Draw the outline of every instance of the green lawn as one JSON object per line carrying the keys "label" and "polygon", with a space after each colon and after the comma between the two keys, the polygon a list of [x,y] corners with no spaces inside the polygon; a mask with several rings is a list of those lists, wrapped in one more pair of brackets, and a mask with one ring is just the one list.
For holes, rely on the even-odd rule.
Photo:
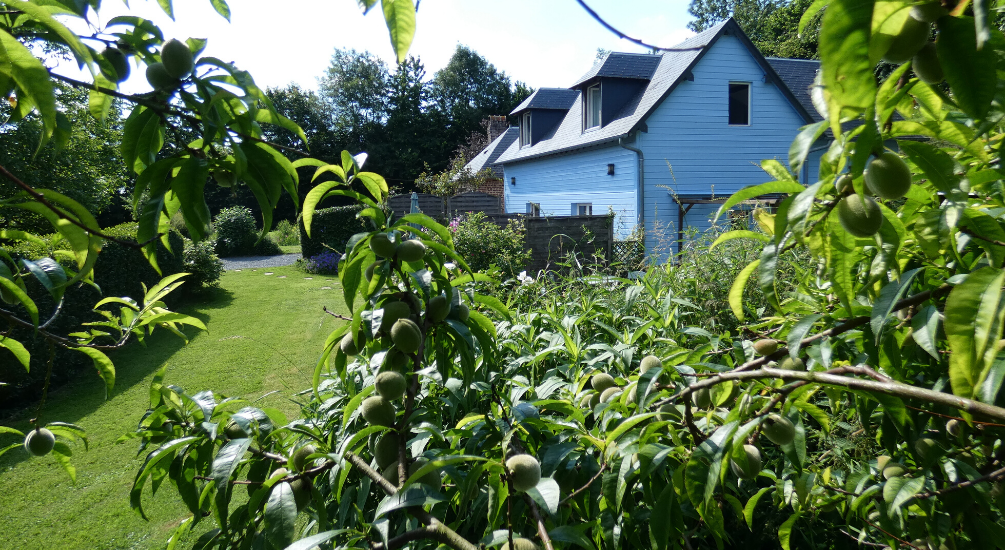
{"label": "green lawn", "polygon": [[[270,393],[258,403],[279,408],[292,416],[300,410],[291,398],[294,392],[309,387],[314,365],[327,335],[340,321],[322,311],[322,305],[340,312],[344,309],[340,287],[334,277],[314,276],[310,279],[290,266],[225,273],[219,291],[180,309],[204,320],[210,332],[195,335],[188,344],[166,332],[148,341],[147,347],[133,346],[113,356],[118,373],[114,394],[104,401],[100,378],[90,373],[72,384],[51,392],[42,420],[78,423],[88,431],[91,448],[86,452],[80,444],[73,449],[78,481],[74,484],[50,456],[31,460],[25,451],[13,450],[0,459],[0,494],[4,494],[3,515],[6,523],[0,531],[0,549],[68,549],[159,548],[188,512],[167,483],[154,498],[145,493],[145,508],[152,521],[144,521],[129,508],[128,493],[141,459],[136,456],[137,442],[114,444],[118,437],[133,430],[149,402],[148,387],[153,372],[167,363],[167,383],[178,385],[193,393],[207,388],[226,395],[256,398]],[[28,414],[7,424],[26,431]],[[10,436],[0,436],[0,448],[12,443]]]}

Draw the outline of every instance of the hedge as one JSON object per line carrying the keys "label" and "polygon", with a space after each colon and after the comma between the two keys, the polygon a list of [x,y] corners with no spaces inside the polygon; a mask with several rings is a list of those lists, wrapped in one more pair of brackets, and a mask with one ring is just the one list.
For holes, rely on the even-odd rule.
{"label": "hedge", "polygon": [[[101,293],[91,285],[80,284],[66,291],[62,311],[46,329],[56,334],[64,335],[80,330],[80,323],[103,320],[92,308],[104,296],[128,296],[138,300],[143,297],[142,283],[150,288],[162,278],[150,266],[139,250],[108,240],[104,245],[95,266],[95,282],[101,289]],[[39,398],[44,381],[49,353],[48,341],[34,334],[34,329],[16,328],[11,335],[27,347],[32,357],[28,373],[19,363],[0,354],[0,380],[7,384],[0,386],[0,408],[14,407]],[[68,381],[79,373],[94,375],[93,362],[81,353],[56,347],[51,385],[55,387]],[[183,256],[183,237],[172,231],[168,237],[174,255],[159,244],[157,257],[163,276],[184,271]],[[69,248],[58,235],[45,237],[48,246],[20,244],[5,245],[5,249],[15,258],[37,259],[51,255],[53,250]],[[29,276],[26,280],[28,292],[38,307],[40,317],[43,321],[51,316],[56,304],[35,279]],[[135,241],[136,223],[127,223],[102,230],[107,234],[125,241]],[[185,285],[168,297],[168,307],[174,307],[183,296]]]}
{"label": "hedge", "polygon": [[353,235],[367,230],[363,220],[356,216],[364,208],[360,205],[350,205],[319,209],[314,212],[311,229],[311,237],[307,236],[301,217],[297,220],[300,233],[301,252],[304,258],[311,258],[331,248],[341,253],[345,253],[345,245]]}

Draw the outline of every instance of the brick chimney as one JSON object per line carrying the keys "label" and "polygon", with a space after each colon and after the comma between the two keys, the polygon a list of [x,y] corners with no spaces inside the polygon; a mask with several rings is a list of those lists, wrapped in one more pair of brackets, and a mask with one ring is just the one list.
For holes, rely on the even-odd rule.
{"label": "brick chimney", "polygon": [[506,116],[498,115],[489,115],[488,134],[488,140],[490,144],[493,141],[508,129],[509,125]]}

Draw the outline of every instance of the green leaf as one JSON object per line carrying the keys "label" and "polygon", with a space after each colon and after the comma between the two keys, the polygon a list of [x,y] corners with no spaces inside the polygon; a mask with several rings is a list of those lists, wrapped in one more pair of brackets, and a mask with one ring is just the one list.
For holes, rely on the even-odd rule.
{"label": "green leaf", "polygon": [[52,14],[42,5],[21,0],[5,0],[5,4],[11,9],[23,12],[31,18],[53,31],[73,53],[79,65],[85,65],[90,69],[93,61],[90,51],[75,33],[54,18]]}
{"label": "green leaf", "polygon": [[942,17],[937,22],[939,32],[936,42],[938,58],[957,105],[967,114],[977,120],[983,119],[987,113],[995,96],[997,84],[995,48],[977,48],[977,38],[974,20],[969,17]]}
{"label": "green leaf", "polygon": [[837,135],[841,131],[841,127],[834,127],[841,107],[850,107],[863,110],[874,104],[876,85],[869,53],[873,3],[856,0],[836,0],[829,2],[823,16],[818,49],[821,61],[822,82],[831,99],[829,106],[831,125]]}
{"label": "green leaf", "polygon": [[43,123],[44,135],[48,139],[56,129],[56,115],[57,111],[53,84],[44,65],[23,45],[15,38],[0,28],[0,74],[9,76],[28,100],[37,107]]}
{"label": "green leaf", "polygon": [[668,520],[679,506],[676,500],[676,493],[671,480],[666,486],[660,494],[653,508],[652,512],[654,517],[659,519],[659,521],[650,521],[649,523],[651,534],[656,543],[656,548],[660,550],[664,550],[669,547],[670,542],[677,540],[680,534],[674,522]]}
{"label": "green leaf", "polygon": [[107,400],[114,387],[116,375],[114,365],[110,359],[102,352],[93,348],[83,347],[73,348],[74,349],[90,357],[99,375],[105,381],[105,396]]}
{"label": "green leaf", "polygon": [[33,300],[16,284],[12,281],[4,277],[0,277],[0,285],[12,294],[17,302],[26,309],[34,325],[37,327],[39,323],[39,316],[37,307]]}
{"label": "green leaf", "polygon": [[942,149],[926,143],[907,140],[898,140],[898,145],[911,161],[923,171],[926,177],[939,191],[948,192],[959,187],[960,178],[956,173],[962,171],[961,165]]}
{"label": "green leaf", "polygon": [[155,111],[139,106],[132,110],[123,127],[121,150],[124,162],[128,169],[140,174],[150,165],[154,163],[156,153],[161,148],[157,144],[159,135],[161,145],[163,141],[160,126],[160,119]]}
{"label": "green leaf", "polygon": [[[262,238],[271,229],[272,219],[272,211],[277,204],[281,193],[281,189],[285,189],[293,201],[295,208],[299,208],[298,181],[297,173],[288,159],[270,146],[262,143],[245,141],[238,146],[247,159],[247,170],[243,175],[256,183],[259,190],[256,197],[262,206],[263,226]],[[263,199],[267,200],[268,208],[262,204]],[[251,188],[255,193],[255,187]]]}
{"label": "green leaf", "polygon": [[796,512],[789,517],[779,528],[778,533],[779,541],[783,550],[790,550],[791,536],[794,525],[801,515],[801,512]]}
{"label": "green leaf", "polygon": [[925,477],[912,478],[906,477],[892,477],[885,482],[883,488],[883,499],[888,504],[887,512],[890,517],[893,517],[900,512],[900,509],[912,499],[924,487]]}
{"label": "green leaf", "polygon": [[143,511],[141,501],[142,489],[145,481],[162,460],[169,457],[173,457],[175,453],[179,448],[189,444],[197,438],[193,436],[168,441],[147,456],[144,464],[138,473],[130,493],[130,501],[131,507],[139,513],[144,519],[148,519]]}
{"label": "green leaf", "polygon": [[181,201],[181,209],[184,215],[186,225],[194,240],[199,241],[208,236],[210,232],[211,214],[205,199],[204,189],[209,173],[208,164],[202,159],[192,157],[182,160],[176,176],[171,181],[171,189]]}
{"label": "green leaf", "polygon": [[760,196],[768,194],[785,193],[799,193],[806,189],[804,186],[794,181],[774,181],[757,185],[745,187],[735,193],[720,207],[712,221],[715,221],[734,206],[744,201]]}
{"label": "green leaf", "polygon": [[787,337],[787,346],[789,350],[789,355],[794,358],[798,357],[802,342],[814,324],[823,317],[821,314],[811,314],[799,320],[791,329]]}
{"label": "green leaf", "polygon": [[399,228],[407,224],[412,223],[422,226],[432,231],[436,236],[440,238],[445,245],[452,246],[452,236],[449,230],[445,227],[437,222],[432,218],[425,214],[419,213],[410,213],[403,216],[395,223],[394,227]]}
{"label": "green leaf", "polygon": [[931,355],[935,359],[940,360],[939,354],[936,346],[939,321],[939,313],[936,307],[932,305],[927,305],[918,312],[912,317],[912,333],[914,341],[925,351]]}
{"label": "green leaf", "polygon": [[862,252],[861,248],[856,245],[856,239],[841,226],[836,214],[828,216],[827,223],[828,232],[825,238],[825,248],[828,259],[828,268],[831,280],[834,285],[834,289],[843,306],[849,311],[855,299],[855,279],[853,275],[858,265]]}
{"label": "green leaf", "polygon": [[985,250],[991,265],[1002,265],[1005,261],[1005,247],[994,242],[1005,242],[1005,233],[1000,222],[995,218],[971,206],[964,211],[964,223],[971,232],[980,237],[970,242]]}
{"label": "green leaf", "polygon": [[786,167],[782,163],[775,159],[766,159],[761,161],[760,167],[769,175],[777,180],[795,182],[796,180]]}
{"label": "green leaf", "polygon": [[713,249],[717,246],[721,244],[735,239],[739,239],[743,238],[757,240],[766,243],[771,241],[771,238],[767,235],[760,232],[748,230],[732,230],[720,234],[713,243],[709,246],[709,250]]}
{"label": "green leaf", "polygon": [[557,482],[551,478],[542,478],[539,482],[537,486],[526,492],[534,501],[538,503],[539,507],[544,510],[550,515],[557,516],[559,511],[558,507],[561,497],[561,491]]}
{"label": "green leaf", "polygon": [[899,284],[894,282],[889,283],[881,289],[879,297],[874,304],[871,313],[870,325],[875,337],[875,342],[877,346],[882,338],[883,328],[887,321],[893,313],[895,305],[900,301],[909,288],[914,278],[923,268],[916,268],[904,274],[901,278]]}
{"label": "green leaf", "polygon": [[283,548],[290,545],[295,537],[297,508],[290,482],[282,482],[273,486],[264,512],[265,526],[264,533],[269,541],[276,547]]}
{"label": "green leaf", "polygon": [[360,172],[356,174],[355,179],[361,181],[374,199],[379,202],[383,202],[385,196],[388,192],[388,187],[384,178],[377,174],[369,172]]}
{"label": "green leaf", "polygon": [[319,546],[335,537],[348,531],[345,529],[336,530],[328,531],[316,534],[297,541],[284,549],[285,550],[310,550]]}
{"label": "green leaf", "polygon": [[25,368],[27,373],[30,368],[30,354],[26,348],[18,341],[4,335],[0,335],[0,347],[8,349]]}
{"label": "green leaf", "polygon": [[945,321],[945,330],[951,353],[949,359],[949,373],[953,394],[973,399],[988,372],[997,353],[997,342],[1002,333],[1002,324],[1005,317],[1005,304],[1003,300],[1002,289],[1005,271],[990,267],[984,267],[969,274],[966,279],[952,290],[947,299],[944,313]]}
{"label": "green leaf", "polygon": [[68,475],[75,484],[76,481],[76,471],[70,460],[72,456],[72,450],[65,442],[57,441],[54,446],[51,454]]}
{"label": "green leaf", "polygon": [[385,497],[377,507],[374,516],[375,519],[379,518],[391,511],[414,506],[423,506],[427,504],[434,504],[442,501],[446,499],[438,492],[434,490],[428,485],[419,484]]}
{"label": "green leaf", "polygon": [[308,237],[311,237],[311,229],[313,217],[315,211],[318,203],[324,198],[328,191],[338,186],[345,185],[341,182],[335,181],[329,181],[318,184],[310,191],[305,198],[303,206],[303,224]]}
{"label": "green leaf", "polygon": [[[827,128],[827,121],[821,121],[801,127],[796,137],[791,144],[788,155],[789,160],[789,164],[793,172],[798,174],[810,151],[814,145]],[[810,181],[817,178],[815,174],[809,174]]]}
{"label": "green leaf", "polygon": [[390,40],[399,64],[404,62],[413,39],[416,27],[415,14],[415,7],[412,0],[381,0],[383,10],[386,23],[390,36]]}
{"label": "green leaf", "polygon": [[591,525],[586,524],[582,525],[563,525],[547,532],[549,536],[554,541],[564,542],[577,545],[588,550],[594,550],[595,546],[591,541],[586,534],[590,530]]}
{"label": "green leaf", "polygon": [[758,502],[763,495],[775,488],[773,487],[762,487],[759,491],[749,498],[744,507],[743,514],[749,530],[753,532],[753,517]]}
{"label": "green leaf", "polygon": [[830,0],[815,0],[803,13],[798,24],[798,32],[801,36],[805,32],[806,26],[826,7]]}
{"label": "green leaf", "polygon": [[229,22],[230,21],[231,13],[229,6],[225,0],[210,0],[211,3],[216,12],[224,18]]}
{"label": "green leaf", "polygon": [[753,261],[741,270],[734,281],[729,291],[728,300],[731,309],[739,321],[744,320],[743,301],[743,296],[744,290],[751,275],[759,266],[762,260],[758,259]]}
{"label": "green leaf", "polygon": [[732,421],[720,427],[707,439],[695,449],[685,468],[685,487],[693,505],[697,507],[709,501],[713,495],[719,479],[727,442],[731,441],[732,436],[737,427],[737,421]]}

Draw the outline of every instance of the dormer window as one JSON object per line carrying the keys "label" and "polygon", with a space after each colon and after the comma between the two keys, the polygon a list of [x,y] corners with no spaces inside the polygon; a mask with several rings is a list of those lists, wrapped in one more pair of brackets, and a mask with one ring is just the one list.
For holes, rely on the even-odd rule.
{"label": "dormer window", "polygon": [[598,84],[587,89],[586,94],[586,121],[585,128],[589,129],[601,126],[601,89]]}
{"label": "dormer window", "polygon": [[522,117],[520,127],[520,147],[531,145],[532,140],[531,137],[531,113],[527,112]]}

